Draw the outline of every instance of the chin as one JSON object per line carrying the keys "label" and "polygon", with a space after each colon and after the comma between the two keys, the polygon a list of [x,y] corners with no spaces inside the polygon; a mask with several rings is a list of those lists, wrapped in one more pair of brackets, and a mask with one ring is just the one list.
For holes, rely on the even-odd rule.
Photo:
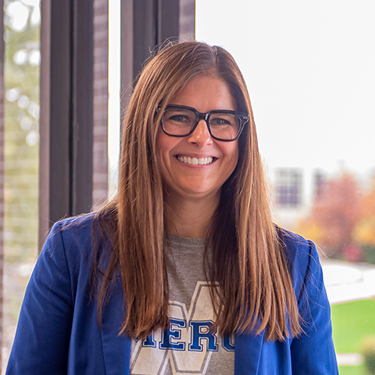
{"label": "chin", "polygon": [[212,190],[203,188],[199,189],[195,188],[184,188],[180,195],[186,197],[199,199],[213,197],[219,194],[220,189],[214,189]]}

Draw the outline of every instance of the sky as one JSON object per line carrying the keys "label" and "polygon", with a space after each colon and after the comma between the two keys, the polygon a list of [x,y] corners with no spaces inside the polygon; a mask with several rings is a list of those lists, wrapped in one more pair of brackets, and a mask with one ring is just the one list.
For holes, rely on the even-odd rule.
{"label": "sky", "polygon": [[332,175],[344,169],[370,176],[375,168],[375,0],[230,0],[196,0],[196,39],[224,47],[234,56],[244,75],[250,93],[258,134],[261,153],[266,166],[271,170],[278,167],[295,167],[307,169],[320,169]]}

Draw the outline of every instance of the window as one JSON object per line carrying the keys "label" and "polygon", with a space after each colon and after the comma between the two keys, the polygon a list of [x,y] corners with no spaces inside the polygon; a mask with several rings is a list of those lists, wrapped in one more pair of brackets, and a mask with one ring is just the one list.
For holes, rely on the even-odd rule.
{"label": "window", "polygon": [[293,169],[278,169],[277,172],[276,183],[277,205],[283,207],[299,207],[301,204],[302,177],[302,171]]}

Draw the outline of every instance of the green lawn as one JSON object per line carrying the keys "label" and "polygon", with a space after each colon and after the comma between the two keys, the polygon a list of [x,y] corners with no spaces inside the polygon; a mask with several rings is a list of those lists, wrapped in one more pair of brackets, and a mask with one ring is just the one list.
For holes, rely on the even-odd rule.
{"label": "green lawn", "polygon": [[[371,335],[375,337],[375,300],[371,299],[372,300],[363,300],[345,303],[332,306],[333,337],[337,354],[338,353],[360,353],[363,340]],[[364,365],[360,366],[340,366],[340,375],[367,375]]]}
{"label": "green lawn", "polygon": [[365,369],[365,365],[361,365],[359,366],[340,366],[339,369],[339,374],[342,375],[369,375],[366,368]]}

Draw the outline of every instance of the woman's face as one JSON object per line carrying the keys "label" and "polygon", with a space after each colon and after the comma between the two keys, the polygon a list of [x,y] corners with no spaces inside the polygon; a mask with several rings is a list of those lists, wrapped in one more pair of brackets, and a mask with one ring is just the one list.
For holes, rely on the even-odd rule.
{"label": "woman's face", "polygon": [[[157,155],[163,180],[169,192],[179,198],[187,198],[218,197],[221,187],[235,169],[238,159],[238,141],[226,142],[216,140],[211,137],[205,121],[201,119],[193,133],[188,136],[181,138],[166,135],[160,127],[157,134]],[[189,81],[167,104],[182,105],[192,107],[200,112],[205,113],[215,110],[236,110],[236,104],[226,83],[218,78],[211,76],[198,76]]]}

